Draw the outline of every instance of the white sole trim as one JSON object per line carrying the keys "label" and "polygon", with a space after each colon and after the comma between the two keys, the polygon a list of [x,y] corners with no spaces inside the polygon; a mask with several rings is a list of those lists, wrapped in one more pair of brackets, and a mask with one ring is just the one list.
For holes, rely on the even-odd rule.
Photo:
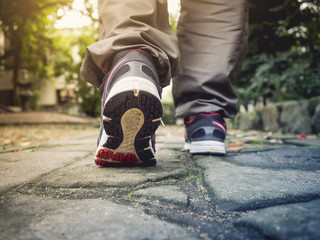
{"label": "white sole trim", "polygon": [[141,90],[152,94],[160,100],[160,98],[157,87],[151,81],[141,77],[128,77],[121,79],[117,82],[115,84],[111,89],[104,104],[111,98],[116,95],[123,92],[129,91],[133,91],[136,96],[138,95]]}
{"label": "white sole trim", "polygon": [[187,143],[187,141],[184,145],[184,149],[190,150],[191,148],[191,143]]}
{"label": "white sole trim", "polygon": [[225,145],[223,142],[215,141],[196,141],[198,142],[192,141],[194,142],[191,142],[189,150],[190,150],[190,153],[214,153],[225,154],[226,152]]}

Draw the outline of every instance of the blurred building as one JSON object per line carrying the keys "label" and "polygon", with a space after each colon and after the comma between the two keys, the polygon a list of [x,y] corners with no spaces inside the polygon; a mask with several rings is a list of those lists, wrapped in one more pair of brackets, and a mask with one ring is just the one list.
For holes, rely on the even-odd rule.
{"label": "blurred building", "polygon": [[[25,69],[20,69],[19,84],[19,93],[21,102],[25,102],[27,98],[29,101],[32,97],[36,97],[37,104],[41,107],[53,107],[64,104],[68,103],[75,102],[75,84],[68,84],[63,75],[58,78],[53,80],[46,80],[36,81],[36,77],[34,76]],[[6,66],[0,65],[0,106],[5,109],[10,106],[14,106],[14,93],[13,74],[13,70],[9,70],[4,67]],[[8,48],[8,43],[5,38],[3,33],[0,32],[0,57],[5,53],[5,49]],[[23,107],[23,104],[20,105]]]}

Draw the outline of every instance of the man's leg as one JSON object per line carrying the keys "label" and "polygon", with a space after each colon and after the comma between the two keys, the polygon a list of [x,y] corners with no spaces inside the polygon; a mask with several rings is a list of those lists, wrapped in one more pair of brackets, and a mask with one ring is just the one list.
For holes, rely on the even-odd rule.
{"label": "man's leg", "polygon": [[99,5],[99,10],[101,27],[100,32],[100,41],[88,47],[85,59],[81,68],[81,73],[85,80],[100,88],[102,99],[102,113],[100,134],[95,159],[96,164],[100,166],[123,165],[155,165],[154,144],[154,133],[159,125],[162,116],[161,95],[161,88],[168,84],[171,77],[177,74],[178,58],[177,39],[170,27],[168,20],[167,5],[166,1],[160,0],[100,0]]}
{"label": "man's leg", "polygon": [[180,71],[179,75],[173,82],[173,92],[176,108],[176,117],[192,117],[186,119],[186,146],[194,153],[202,152],[225,153],[224,141],[226,133],[226,127],[223,117],[234,117],[237,111],[237,98],[232,88],[232,83],[239,71],[244,57],[245,50],[247,45],[248,26],[248,11],[247,0],[228,0],[224,1],[218,0],[181,0],[181,14],[178,26],[178,35],[181,58]]}
{"label": "man's leg", "polygon": [[181,15],[179,20],[178,29],[179,48],[181,56],[180,73],[178,77],[173,81],[173,90],[176,107],[176,117],[185,117],[200,113],[220,112],[225,117],[234,117],[237,111],[237,98],[232,88],[232,83],[239,71],[241,66],[247,44],[247,21],[248,15],[247,0],[181,0]]}
{"label": "man's leg", "polygon": [[177,75],[178,71],[178,62],[179,54],[176,35],[172,31],[168,19],[167,4],[166,0],[106,0],[98,0],[100,27],[99,41],[88,47],[85,58],[81,67],[80,71],[83,78],[97,87],[99,87],[105,74],[110,70],[114,57],[118,52],[129,49],[142,49],[150,52],[155,59],[162,87],[168,85],[171,78]]}

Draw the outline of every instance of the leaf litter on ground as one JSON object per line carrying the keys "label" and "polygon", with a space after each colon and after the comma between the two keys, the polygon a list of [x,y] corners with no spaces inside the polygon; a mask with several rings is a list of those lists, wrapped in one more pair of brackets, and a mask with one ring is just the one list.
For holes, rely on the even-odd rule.
{"label": "leaf litter on ground", "polygon": [[78,135],[82,133],[89,132],[98,131],[96,128],[84,125],[58,124],[44,124],[42,125],[18,125],[0,126],[0,152],[17,151],[17,152],[34,151],[37,146],[41,143],[47,141],[55,139],[67,138],[72,139],[72,137]]}

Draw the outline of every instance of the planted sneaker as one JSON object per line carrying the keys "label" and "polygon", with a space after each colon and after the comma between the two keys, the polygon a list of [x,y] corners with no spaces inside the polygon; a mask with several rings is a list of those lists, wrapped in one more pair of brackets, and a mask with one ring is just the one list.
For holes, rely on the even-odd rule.
{"label": "planted sneaker", "polygon": [[221,154],[225,154],[226,152],[224,143],[226,136],[226,131],[227,131],[225,122],[219,113],[211,113],[207,114],[203,113],[198,115],[190,122],[186,117],[185,122],[185,127],[186,131],[185,136],[185,140],[186,142],[184,147],[194,154],[200,153]]}
{"label": "planted sneaker", "polygon": [[154,134],[160,123],[162,115],[162,107],[160,99],[161,91],[157,72],[150,54],[141,50],[129,50],[120,52],[115,56],[112,68],[105,78],[100,88],[102,96],[102,115],[100,131],[100,135],[98,139],[98,145],[95,157],[95,163],[100,166],[131,165],[156,165],[155,154]]}

